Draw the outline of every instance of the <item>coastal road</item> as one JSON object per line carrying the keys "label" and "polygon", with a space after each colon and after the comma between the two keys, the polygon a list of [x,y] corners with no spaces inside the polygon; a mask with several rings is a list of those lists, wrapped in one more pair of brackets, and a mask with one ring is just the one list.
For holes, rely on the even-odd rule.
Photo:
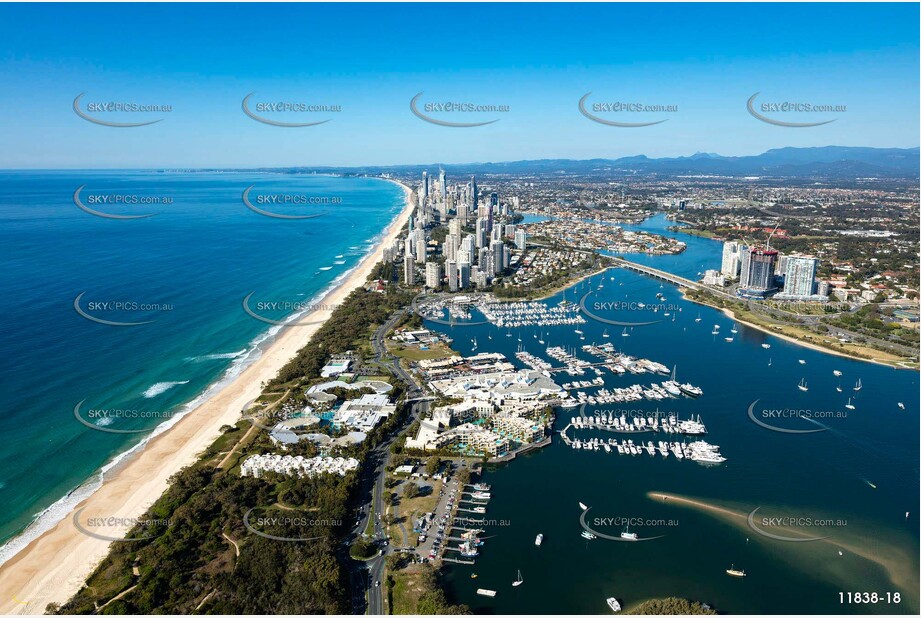
{"label": "coastal road", "polygon": [[371,498],[366,509],[367,513],[359,524],[364,524],[364,531],[373,508],[372,539],[381,544],[382,550],[379,556],[367,562],[368,576],[366,582],[368,593],[368,613],[372,615],[384,614],[383,607],[384,570],[387,556],[391,551],[384,520],[385,506],[384,498],[386,475],[386,469],[389,464],[391,456],[390,446],[397,437],[411,424],[429,410],[430,401],[417,401],[411,403],[411,410],[403,426],[369,454],[369,475],[374,478]]}
{"label": "coastal road", "polygon": [[406,313],[406,308],[396,312],[376,330],[371,339],[374,360],[407,386],[407,402],[411,408],[403,424],[367,454],[361,482],[368,499],[361,507],[362,512],[352,536],[353,541],[361,536],[370,527],[370,539],[381,546],[381,554],[365,562],[351,561],[350,575],[353,589],[353,613],[367,613],[373,615],[384,614],[383,597],[385,561],[390,549],[383,518],[385,510],[384,499],[386,472],[391,456],[390,448],[394,440],[399,436],[415,421],[428,412],[429,402],[425,400],[413,400],[422,394],[422,389],[400,365],[399,360],[386,356],[384,337]]}

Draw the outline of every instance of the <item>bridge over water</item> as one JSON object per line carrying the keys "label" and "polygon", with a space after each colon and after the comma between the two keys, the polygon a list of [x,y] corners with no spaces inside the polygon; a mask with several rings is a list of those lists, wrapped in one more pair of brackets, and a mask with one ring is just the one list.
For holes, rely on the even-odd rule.
{"label": "bridge over water", "polygon": [[620,258],[615,257],[611,260],[618,266],[637,273],[643,274],[684,287],[695,289],[701,289],[703,286],[697,282],[651,267],[639,264]]}

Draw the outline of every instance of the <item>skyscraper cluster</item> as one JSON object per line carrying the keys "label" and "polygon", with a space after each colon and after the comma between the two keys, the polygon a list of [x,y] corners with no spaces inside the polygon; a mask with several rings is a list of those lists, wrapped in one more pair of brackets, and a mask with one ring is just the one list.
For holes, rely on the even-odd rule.
{"label": "skyscraper cluster", "polygon": [[[404,282],[412,286],[418,279],[418,267],[423,270],[425,287],[434,288],[444,287],[452,291],[462,290],[474,285],[478,287],[488,286],[496,276],[500,276],[510,267],[512,256],[511,246],[506,244],[508,238],[513,240],[515,249],[524,250],[528,236],[512,224],[506,225],[502,221],[513,212],[509,205],[501,203],[497,191],[490,192],[480,199],[480,190],[474,175],[465,183],[449,187],[445,170],[439,170],[437,182],[424,170],[419,188],[417,208],[410,219],[408,232],[402,244]],[[433,224],[447,225],[447,233],[441,245],[441,263],[437,254],[438,243],[430,241],[428,232]],[[397,249],[387,253],[393,261],[397,256]]]}
{"label": "skyscraper cluster", "polygon": [[809,256],[790,255],[780,256],[778,252],[768,247],[748,246],[738,242],[730,241],[723,244],[722,262],[720,272],[727,278],[738,279],[737,295],[747,298],[761,299],[771,296],[779,300],[827,300],[827,287],[816,280],[819,259]]}

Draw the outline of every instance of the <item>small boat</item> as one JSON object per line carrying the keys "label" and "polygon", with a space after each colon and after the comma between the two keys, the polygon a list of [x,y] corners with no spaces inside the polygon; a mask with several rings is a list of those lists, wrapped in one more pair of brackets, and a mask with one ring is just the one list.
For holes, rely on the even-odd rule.
{"label": "small boat", "polygon": [[630,541],[638,541],[638,534],[629,532],[629,527],[628,525],[624,532],[621,533],[620,536],[622,539]]}
{"label": "small boat", "polygon": [[837,377],[838,377],[842,376],[842,372],[839,370],[833,370],[833,375]]}
{"label": "small boat", "polygon": [[839,550],[838,553],[839,556],[843,556],[843,552]]}
{"label": "small boat", "polygon": [[589,507],[584,504],[580,502],[579,501],[579,506],[583,511],[588,510]]}
{"label": "small boat", "polygon": [[544,538],[542,533],[536,536],[535,541],[535,545],[539,547],[542,543]]}
{"label": "small boat", "polygon": [[842,392],[843,390],[840,384],[836,387],[836,391],[838,392]]}
{"label": "small boat", "polygon": [[905,406],[904,403],[900,402],[898,402],[898,406],[901,410],[905,410]]}
{"label": "small boat", "polygon": [[850,399],[849,397],[848,402],[844,407],[850,410],[854,410],[856,408],[855,407],[851,402],[851,397]]}
{"label": "small boat", "polygon": [[736,327],[734,325],[733,328],[731,330],[732,333],[738,333],[738,331]]}
{"label": "small boat", "polygon": [[697,318],[695,318],[695,322],[700,323],[702,319],[699,314]]}
{"label": "small boat", "polygon": [[860,379],[858,379],[853,389],[855,392],[859,392],[862,388],[862,383]]}
{"label": "small boat", "polygon": [[761,346],[761,347],[765,349],[769,349],[771,348],[771,344],[766,343],[762,343]]}
{"label": "small boat", "polygon": [[585,539],[588,540],[593,540],[597,538],[593,533],[586,531],[582,531],[580,536]]}
{"label": "small boat", "polygon": [[611,597],[606,600],[607,605],[612,611],[616,613],[621,611],[621,606],[615,597]]}
{"label": "small boat", "polygon": [[523,583],[523,579],[520,570],[518,570],[518,579],[511,584],[516,587],[522,584]]}
{"label": "small boat", "polygon": [[610,336],[607,331],[607,329],[605,329],[602,335],[604,339],[605,338],[609,338]]}
{"label": "small boat", "polygon": [[622,336],[625,337],[629,337],[630,335],[627,331],[627,330],[625,327],[623,333],[622,331]]}
{"label": "small boat", "polygon": [[723,339],[727,342],[733,342],[734,340],[734,338],[732,337],[727,337]]}
{"label": "small boat", "polygon": [[491,597],[495,597],[497,593],[493,590],[485,589],[479,588],[481,589],[477,589],[477,594],[483,596]]}
{"label": "small boat", "polygon": [[744,570],[736,570],[733,563],[730,569],[727,569],[726,572],[728,575],[736,577],[746,577],[746,574]]}
{"label": "small boat", "polygon": [[802,359],[799,359],[798,363],[803,365],[806,364],[806,361]]}
{"label": "small boat", "polygon": [[773,365],[772,364],[772,359],[769,359],[768,367],[769,366]]}
{"label": "small boat", "polygon": [[798,385],[798,389],[804,392],[808,391],[808,387],[804,377]]}

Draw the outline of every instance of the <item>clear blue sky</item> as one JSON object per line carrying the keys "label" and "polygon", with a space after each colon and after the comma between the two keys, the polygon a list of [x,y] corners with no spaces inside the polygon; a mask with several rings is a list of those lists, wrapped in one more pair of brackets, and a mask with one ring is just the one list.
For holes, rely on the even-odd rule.
{"label": "clear blue sky", "polygon": [[[492,161],[526,159],[688,155],[700,150],[727,155],[754,154],[774,147],[828,145],[914,147],[919,141],[919,8],[917,4],[587,4],[221,5],[0,5],[0,168],[60,168],[343,165]],[[797,100],[848,106],[830,125],[803,130],[760,123],[745,111],[746,99],[759,90],[766,101]],[[342,105],[341,113],[309,116],[335,119],[321,126],[295,129],[268,126],[249,119],[241,111],[241,98],[255,90],[259,101],[287,100]],[[630,101],[679,106],[664,124],[643,128],[613,128],[592,122],[578,113],[578,99],[591,90],[598,101]],[[498,123],[478,128],[447,128],[426,123],[410,113],[409,100],[422,90],[426,101],[445,100],[509,105]],[[82,91],[88,100],[172,104],[169,114],[123,115],[118,120],[165,118],[154,126],[126,129],[105,128],[80,119],[70,106]],[[447,120],[469,121],[456,113]]]}

